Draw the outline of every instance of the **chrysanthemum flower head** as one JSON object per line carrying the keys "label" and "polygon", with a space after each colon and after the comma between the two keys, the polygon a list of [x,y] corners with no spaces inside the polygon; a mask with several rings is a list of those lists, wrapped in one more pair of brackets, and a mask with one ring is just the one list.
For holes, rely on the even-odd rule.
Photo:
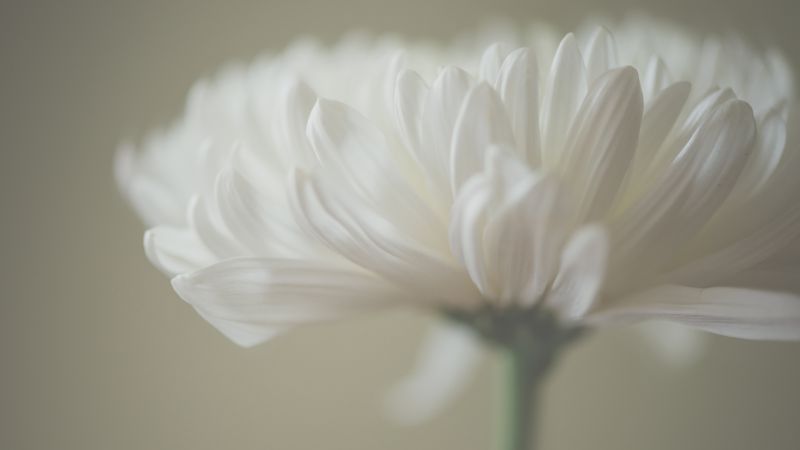
{"label": "chrysanthemum flower head", "polygon": [[613,33],[603,28],[555,39],[541,28],[509,33],[504,42],[488,46],[462,41],[449,45],[356,37],[329,48],[305,41],[246,66],[233,67],[194,87],[184,114],[172,127],[149,138],[138,151],[128,146],[120,152],[117,170],[120,187],[151,228],[145,235],[146,253],[153,264],[170,277],[177,293],[218,329],[239,344],[249,346],[296,326],[402,304],[462,316],[533,310],[567,329],[655,319],[673,321],[714,333],[754,339],[800,339],[800,299],[789,287],[797,272],[784,248],[800,235],[797,142],[787,138],[787,121],[793,112],[791,73],[777,51],[757,51],[736,38],[699,39],[669,26],[629,22]]}

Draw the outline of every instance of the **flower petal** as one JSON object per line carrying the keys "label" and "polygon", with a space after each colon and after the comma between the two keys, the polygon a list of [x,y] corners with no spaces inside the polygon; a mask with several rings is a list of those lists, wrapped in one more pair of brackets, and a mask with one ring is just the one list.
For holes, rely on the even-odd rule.
{"label": "flower petal", "polygon": [[431,87],[422,112],[422,149],[418,156],[432,181],[444,195],[450,196],[449,167],[454,127],[463,103],[472,83],[470,76],[467,72],[455,67],[445,67],[441,71]]}
{"label": "flower petal", "polygon": [[544,92],[540,117],[542,138],[542,160],[548,166],[554,166],[559,159],[574,116],[586,94],[587,88],[586,71],[583,60],[577,45],[574,35],[570,33],[565,36],[559,45],[554,58]]}
{"label": "flower petal", "polygon": [[210,202],[205,199],[195,196],[190,201],[188,211],[188,218],[190,225],[197,235],[200,241],[219,259],[224,259],[251,254],[235,240],[227,228],[216,206],[216,202]]}
{"label": "flower petal", "polygon": [[[382,132],[365,117],[349,106],[335,101],[320,99],[312,111],[307,128],[307,134],[324,170],[320,170],[333,188],[345,198],[359,197],[365,199],[369,207],[379,211],[389,220],[397,224],[413,236],[422,238],[443,229],[443,225],[422,197],[415,192],[393,155]],[[442,235],[442,243],[447,242]]]}
{"label": "flower petal", "polygon": [[243,247],[249,249],[252,254],[262,256],[297,256],[301,254],[312,254],[321,248],[309,248],[307,236],[303,235],[294,223],[286,208],[278,202],[270,202],[268,198],[259,192],[241,175],[234,170],[229,169],[221,172],[216,182],[216,201],[224,223]]}
{"label": "flower petal", "polygon": [[524,306],[531,306],[539,299],[550,284],[557,270],[558,254],[568,228],[569,213],[558,185],[553,177],[542,176],[531,171],[509,151],[491,148],[486,157],[485,169],[468,180],[456,199],[452,210],[450,232],[452,252],[463,264],[485,298],[504,306],[517,302]]}
{"label": "flower petal", "polygon": [[386,398],[388,413],[400,423],[411,425],[423,422],[433,417],[462,393],[466,388],[481,360],[482,352],[481,344],[472,331],[461,325],[449,323],[435,325],[427,338],[410,373],[393,387]]}
{"label": "flower petal", "polygon": [[293,177],[290,195],[291,203],[297,219],[310,234],[336,252],[358,265],[383,276],[413,293],[411,300],[417,300],[423,302],[442,301],[461,306],[474,304],[480,299],[462,269],[441,249],[424,245],[387,218],[354,198],[340,198],[335,195],[335,189],[319,180],[301,172],[296,172]]}
{"label": "flower petal", "polygon": [[[674,127],[688,99],[692,86],[687,82],[678,82],[667,87],[646,102],[642,119],[639,139],[632,166],[629,170],[624,190],[632,194],[640,191],[644,185],[652,182],[652,174],[648,172],[657,156],[667,137]],[[631,195],[618,200],[626,202],[631,200]]]}
{"label": "flower petal", "polygon": [[732,100],[719,107],[695,133],[670,168],[654,186],[612,223],[613,267],[635,268],[636,274],[617,272],[618,281],[637,279],[643,280],[643,274],[662,268],[674,259],[680,246],[693,237],[710,218],[728,196],[744,164],[754,140],[755,124],[750,106],[740,100]]}
{"label": "flower petal", "polygon": [[550,292],[547,297],[547,306],[557,311],[560,319],[569,322],[580,320],[592,307],[597,300],[605,277],[607,262],[609,251],[607,234],[600,226],[590,225],[577,230],[568,242],[563,251],[559,270]]}
{"label": "flower petal", "polygon": [[596,79],[609,70],[617,66],[617,53],[616,44],[610,32],[605,27],[598,27],[595,31],[590,39],[586,53],[587,82],[591,83]]}
{"label": "flower petal", "polygon": [[[568,217],[564,212],[564,196],[554,177],[538,176],[529,172],[517,177],[510,176],[510,171],[503,168],[508,162],[494,159],[492,166],[487,169],[496,179],[501,177],[514,182],[500,195],[495,191],[492,196],[495,206],[490,210],[483,233],[483,242],[487,267],[492,268],[492,280],[496,286],[497,296],[494,300],[506,305],[516,301],[523,306],[532,306],[540,299],[554,278],[558,268],[559,250],[565,238]],[[498,186],[496,181],[491,185]]]}
{"label": "flower petal", "polygon": [[737,273],[753,267],[781,251],[787,244],[800,236],[800,203],[796,203],[763,226],[723,248],[677,268],[664,278],[674,283],[695,285],[719,282],[727,278],[735,277]]}
{"label": "flower petal", "polygon": [[539,129],[539,78],[536,58],[526,49],[522,48],[511,52],[506,58],[500,70],[496,87],[506,108],[516,144],[517,151],[531,166],[536,167],[541,164],[541,149]]}
{"label": "flower petal", "polygon": [[273,122],[273,133],[277,141],[276,149],[282,153],[283,159],[289,163],[289,167],[311,168],[318,160],[312,151],[306,136],[306,126],[311,111],[317,100],[317,94],[305,83],[296,79],[278,94],[279,110]]}
{"label": "flower petal", "polygon": [[570,182],[574,197],[579,203],[579,219],[583,221],[601,218],[611,205],[625,177],[636,148],[642,116],[642,96],[637,73],[632,67],[625,67],[607,72],[596,80],[583,102],[570,129],[569,136],[559,163],[559,169]]}
{"label": "flower petal", "polygon": [[657,56],[653,56],[650,60],[644,72],[643,81],[643,89],[644,97],[649,100],[652,99],[672,83],[672,78],[663,60]]}
{"label": "flower petal", "polygon": [[677,368],[687,368],[700,361],[709,349],[707,335],[695,329],[677,323],[662,321],[649,321],[641,324],[638,328],[643,339],[643,343],[652,350],[661,361],[669,366]]}
{"label": "flower petal", "polygon": [[419,154],[422,150],[421,142],[422,124],[421,120],[425,99],[428,93],[428,87],[418,73],[410,70],[405,70],[399,74],[396,84],[394,101],[397,126],[404,143],[412,152],[418,163],[424,167],[426,162],[424,155]]}
{"label": "flower petal", "polygon": [[784,154],[787,136],[786,125],[779,107],[769,111],[759,122],[757,141],[753,151],[737,183],[736,193],[741,193],[743,197],[748,198],[756,196],[765,186],[770,178],[776,170]]}
{"label": "flower petal", "polygon": [[495,43],[487,48],[482,55],[479,67],[479,71],[480,79],[490,84],[495,84],[503,61],[508,53],[503,44]]}
{"label": "flower petal", "polygon": [[473,282],[484,296],[491,298],[496,295],[489,283],[489,275],[485,260],[483,241],[483,235],[489,202],[492,200],[491,193],[486,187],[483,177],[475,176],[466,182],[453,205],[449,230],[450,242],[453,255],[462,263]]}
{"label": "flower petal", "polygon": [[664,285],[629,296],[607,310],[594,314],[589,321],[594,324],[631,323],[646,320],[668,320],[713,333],[739,338],[763,340],[800,340],[800,297],[793,294],[734,288],[718,287],[706,289],[675,285]]}
{"label": "flower petal", "polygon": [[[370,274],[314,261],[264,258],[237,258],[224,261],[194,272],[173,278],[172,285],[180,297],[199,310],[214,326],[222,324],[223,331],[242,345],[250,345],[253,335],[267,336],[284,327],[345,317],[353,314],[385,307],[400,299],[402,294],[388,283]],[[231,333],[231,328],[238,331]]]}
{"label": "flower petal", "polygon": [[453,136],[453,144],[450,163],[450,175],[452,191],[455,195],[468,178],[482,169],[486,153],[491,145],[504,145],[513,148],[514,142],[513,135],[502,103],[496,91],[488,83],[483,82],[471,89],[465,100],[455,125]]}
{"label": "flower petal", "polygon": [[145,252],[151,263],[164,273],[170,276],[192,271],[209,264],[213,261],[213,255],[209,252],[191,229],[171,227],[171,226],[162,225],[149,229],[144,236],[144,242]]}

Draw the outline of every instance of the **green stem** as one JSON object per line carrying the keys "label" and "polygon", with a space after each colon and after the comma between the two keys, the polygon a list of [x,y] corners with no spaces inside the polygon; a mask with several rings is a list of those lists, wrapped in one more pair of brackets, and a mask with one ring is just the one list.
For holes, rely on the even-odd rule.
{"label": "green stem", "polygon": [[535,414],[537,405],[537,395],[544,378],[561,349],[582,335],[582,329],[578,327],[566,326],[560,323],[554,314],[535,308],[517,308],[497,309],[487,305],[483,310],[473,311],[444,311],[450,319],[470,327],[487,342],[502,352],[507,362],[506,366],[507,376],[503,377],[504,387],[502,413],[498,415],[502,421],[498,427],[498,450],[534,450],[536,442]]}
{"label": "green stem", "polygon": [[515,347],[504,350],[506,363],[504,369],[506,373],[504,380],[505,388],[503,423],[501,429],[499,450],[534,450],[536,445],[536,414],[538,399],[538,392],[548,361],[526,352],[526,348]]}

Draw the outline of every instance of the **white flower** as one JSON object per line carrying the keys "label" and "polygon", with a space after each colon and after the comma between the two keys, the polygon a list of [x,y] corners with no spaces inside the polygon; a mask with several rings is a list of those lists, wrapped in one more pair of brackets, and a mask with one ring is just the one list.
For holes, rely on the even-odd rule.
{"label": "white flower", "polygon": [[[783,59],[773,50],[757,51],[734,37],[701,39],[662,24],[634,21],[621,25],[614,37],[603,28],[558,39],[547,28],[502,32],[501,43],[484,47],[485,36],[445,46],[407,43],[393,38],[352,37],[329,49],[307,41],[243,67],[233,67],[193,88],[185,113],[171,128],[148,139],[138,152],[127,146],[119,153],[117,175],[122,190],[151,228],[145,235],[146,252],[153,264],[170,277],[176,292],[214,326],[240,345],[250,346],[295,326],[403,304],[432,309],[463,310],[543,307],[565,324],[593,327],[660,319],[723,335],[755,339],[800,339],[800,299],[791,284],[800,274],[791,244],[800,234],[797,141],[788,138],[786,123],[793,111],[792,76]],[[461,346],[451,366],[464,373],[475,353]],[[451,349],[467,344],[447,333],[433,344]]]}

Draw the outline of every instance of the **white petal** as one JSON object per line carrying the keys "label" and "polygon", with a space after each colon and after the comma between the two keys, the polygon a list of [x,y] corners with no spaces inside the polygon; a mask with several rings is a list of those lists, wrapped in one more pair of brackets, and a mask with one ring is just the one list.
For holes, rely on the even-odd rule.
{"label": "white petal", "polygon": [[668,134],[672,129],[684,106],[691,90],[691,85],[687,82],[678,82],[663,89],[653,98],[647,102],[642,120],[639,147],[655,153],[661,145]]}
{"label": "white petal", "polygon": [[[654,170],[666,165],[676,157],[678,152],[684,148],[700,126],[708,122],[711,116],[725,103],[736,98],[736,94],[729,88],[717,89],[710,92],[697,103],[686,118],[681,120],[682,126],[675,129],[667,138],[659,153],[653,157],[648,171],[646,176],[653,176]],[[693,86],[692,92],[696,91],[696,86]],[[692,104],[691,93],[689,103]]]}
{"label": "white petal", "polygon": [[[626,267],[640,274],[648,270],[654,270],[670,261],[680,246],[692,238],[714,213],[728,196],[752,146],[755,130],[755,125],[750,106],[741,101],[731,100],[718,109],[696,132],[669,169],[658,182],[618,219],[613,222],[614,267]],[[617,274],[622,278],[638,278],[629,272]]]}
{"label": "white petal", "polygon": [[563,154],[560,158],[559,169],[569,181],[576,199],[579,203],[579,218],[584,220],[602,217],[611,205],[626,174],[636,148],[642,114],[642,97],[637,73],[632,67],[611,70],[596,80],[581,106],[570,130]]}
{"label": "white petal", "polygon": [[756,230],[721,249],[682,266],[664,277],[671,282],[695,285],[719,282],[726,278],[735,278],[737,273],[753,267],[781,251],[787,244],[800,237],[800,203],[795,203],[793,206],[782,212],[764,225]]}
{"label": "white petal", "polygon": [[[412,236],[422,238],[443,230],[443,225],[426,203],[414,190],[397,163],[382,132],[366,118],[351,107],[338,102],[320,99],[312,111],[308,125],[307,132],[313,148],[324,168],[321,172],[343,198],[363,197],[370,207],[380,211],[386,218],[406,230]],[[447,245],[442,233],[442,244]]]}
{"label": "white petal", "polygon": [[547,297],[547,306],[556,310],[561,320],[570,322],[579,320],[590,310],[597,300],[605,277],[609,249],[608,244],[608,238],[606,232],[599,226],[590,225],[577,230],[568,242],[563,251],[560,267],[552,288]]}
{"label": "white petal", "polygon": [[737,183],[736,192],[746,198],[755,197],[764,187],[777,168],[783,156],[787,137],[786,124],[779,109],[773,109],[767,113],[759,123],[757,140],[753,151]]}
{"label": "white petal", "polygon": [[656,356],[669,366],[680,368],[686,368],[699,362],[708,351],[708,342],[707,335],[695,329],[671,322],[654,321],[641,323],[638,328],[643,338],[643,343],[655,352]]}
{"label": "white petal", "polygon": [[503,145],[513,148],[514,141],[512,132],[502,103],[496,91],[487,84],[482,82],[469,92],[456,122],[453,135],[453,147],[451,152],[450,173],[452,191],[455,194],[469,177],[481,170],[487,150],[493,145]]}
{"label": "white petal", "polygon": [[[639,139],[636,152],[634,156],[633,166],[629,169],[628,178],[625,182],[629,192],[633,193],[641,190],[641,186],[652,182],[652,175],[646,170],[651,167],[667,137],[674,127],[690,94],[691,86],[688,82],[679,82],[665,88],[646,102],[642,119]],[[630,200],[630,197],[622,200]]]}
{"label": "white petal", "polygon": [[479,70],[480,78],[490,84],[494,84],[496,81],[502,64],[508,52],[501,43],[495,43],[487,48],[482,55]]}
{"label": "white petal", "polygon": [[191,229],[179,228],[162,225],[148,230],[144,236],[144,242],[145,252],[151,263],[164,273],[170,276],[196,270],[213,262],[213,256],[200,241]]}
{"label": "white petal", "polygon": [[470,76],[463,70],[453,67],[445,67],[441,71],[431,87],[423,109],[422,118],[422,149],[418,156],[434,184],[446,195],[450,196],[449,170],[450,154],[452,146],[453,130],[460,110],[471,84]]}
{"label": "white petal", "polygon": [[617,66],[617,55],[616,44],[612,36],[607,29],[599,26],[593,34],[590,40],[586,54],[587,61],[586,65],[587,69],[587,81],[590,83],[609,70]]}
{"label": "white petal", "polygon": [[410,373],[393,387],[386,399],[388,411],[392,417],[401,423],[409,425],[421,423],[433,417],[462,393],[466,388],[481,360],[482,352],[481,344],[472,331],[460,325],[448,323],[436,325],[427,338]]}
{"label": "white petal", "polygon": [[650,60],[644,72],[643,83],[643,90],[645,98],[649,100],[652,99],[668,86],[672,83],[672,79],[663,60],[657,56],[653,56]]}
{"label": "white petal", "polygon": [[[692,86],[687,82],[678,82],[663,89],[646,103],[642,120],[637,156],[646,159],[645,163],[649,163],[661,146],[669,133],[673,128],[688,98]],[[643,172],[647,164],[641,164]]]}
{"label": "white petal", "polygon": [[394,101],[397,125],[404,143],[413,153],[417,161],[424,166],[426,159],[420,154],[422,150],[421,143],[421,119],[424,102],[428,92],[428,88],[423,79],[414,71],[407,70],[398,75]]}
{"label": "white petal", "polygon": [[190,225],[204,245],[219,259],[224,259],[251,254],[237,242],[230,233],[224,223],[216,207],[215,202],[209,202],[205,199],[197,197],[193,197],[190,201],[188,213],[188,218]]}
{"label": "white petal", "polygon": [[384,184],[380,181],[385,177],[396,177],[391,158],[383,134],[369,120],[347,105],[331,100],[319,99],[311,111],[307,126],[307,135],[317,157],[327,170],[339,174],[341,179],[351,184],[367,199],[375,196],[375,187]]}
{"label": "white petal", "polygon": [[727,336],[749,339],[766,340],[800,340],[800,297],[793,294],[723,287],[705,289],[674,285],[664,285],[642,292],[636,293],[590,318],[590,322],[595,324],[630,323],[647,320],[668,320],[706,331]]}
{"label": "white petal", "polygon": [[[483,233],[483,245],[485,250],[486,266],[491,268],[492,281],[496,287],[497,297],[493,299],[506,305],[516,301],[523,306],[531,306],[539,300],[552,281],[558,268],[559,250],[564,240],[569,216],[564,213],[565,199],[554,177],[538,176],[528,172],[513,177],[514,167],[508,167],[510,158],[495,157],[490,160],[487,171],[494,180],[491,184],[495,189],[492,202],[494,206],[488,215]],[[509,184],[501,193],[495,190],[502,185],[501,180]]]}
{"label": "white petal", "polygon": [[497,89],[506,108],[513,132],[517,150],[522,157],[533,167],[539,166],[541,162],[541,149],[539,129],[539,101],[538,97],[539,83],[538,69],[536,59],[528,50],[523,48],[510,53],[501,67],[497,83]]}
{"label": "white petal", "polygon": [[542,160],[548,166],[552,166],[558,161],[574,116],[587,91],[586,69],[575,39],[574,35],[570,33],[565,36],[559,46],[553,61],[544,93],[540,117],[542,138]]}
{"label": "white petal", "polygon": [[163,224],[180,225],[184,223],[182,204],[176,197],[175,192],[155,178],[139,171],[137,153],[131,145],[122,145],[115,155],[114,166],[115,179],[121,191],[147,225]]}
{"label": "white petal", "polygon": [[279,335],[288,329],[287,327],[275,326],[256,326],[219,318],[207,313],[202,308],[194,307],[195,311],[204,319],[210,323],[221,333],[226,337],[241,347],[249,348],[261,344]]}
{"label": "white petal", "polygon": [[485,225],[488,205],[492,199],[491,192],[486,186],[485,180],[481,177],[475,176],[464,185],[453,205],[449,230],[450,243],[453,254],[464,266],[473,282],[484,296],[490,298],[496,297],[497,293],[489,283],[489,275],[485,260],[483,241],[483,232]]}
{"label": "white petal", "polygon": [[242,176],[233,170],[225,170],[219,174],[216,185],[216,201],[224,223],[242,246],[250,250],[253,254],[263,256],[297,256],[302,253],[313,253],[307,244],[307,237],[300,233],[284,206],[276,201],[272,202],[263,194],[259,192]]}
{"label": "white petal", "polygon": [[335,189],[301,172],[296,172],[293,178],[290,194],[291,203],[298,221],[304,225],[310,234],[338,253],[356,264],[381,275],[411,292],[409,300],[422,302],[443,301],[462,306],[474,304],[480,298],[464,272],[443,253],[414,240],[412,236],[366,205],[358,203],[357,199],[349,198],[341,199],[332,194]]}
{"label": "white petal", "polygon": [[484,171],[469,179],[457,197],[452,209],[450,229],[451,248],[454,256],[460,260],[485,298],[504,306],[517,302],[524,306],[531,306],[540,298],[555,275],[561,246],[569,225],[570,212],[555,178],[539,175],[533,172],[511,152],[492,147],[487,154]]}
{"label": "white petal", "polygon": [[277,139],[277,150],[282,153],[283,159],[288,163],[289,167],[297,166],[305,168],[312,167],[316,162],[316,158],[311,149],[306,136],[306,126],[311,111],[317,100],[317,95],[308,85],[301,81],[294,81],[279,93],[279,111],[273,122],[273,133]]}
{"label": "white petal", "polygon": [[[221,262],[192,273],[176,276],[171,283],[180,297],[201,311],[203,316],[210,319],[212,325],[225,324],[221,330],[233,338],[241,337],[240,344],[251,345],[253,335],[268,336],[283,327],[339,318],[387,306],[401,298],[401,293],[381,279],[369,274],[311,261],[261,258],[238,258]],[[229,326],[242,333],[230,333]]]}

